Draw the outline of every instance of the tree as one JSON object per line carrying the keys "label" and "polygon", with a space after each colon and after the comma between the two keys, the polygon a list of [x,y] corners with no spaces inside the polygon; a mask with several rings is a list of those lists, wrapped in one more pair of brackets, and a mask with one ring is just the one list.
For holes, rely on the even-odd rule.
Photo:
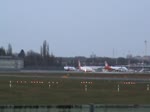
{"label": "tree", "polygon": [[18,57],[23,58],[25,58],[25,53],[23,49],[22,49],[18,55]]}
{"label": "tree", "polygon": [[26,56],[25,59],[25,66],[33,66],[31,67],[37,66],[41,66],[41,58],[40,54],[35,52],[31,50],[29,51],[28,51]]}
{"label": "tree", "polygon": [[7,54],[8,56],[12,56],[12,47],[10,43],[9,42],[8,47]]}
{"label": "tree", "polygon": [[4,48],[2,46],[0,49],[0,56],[6,56],[6,52]]}
{"label": "tree", "polygon": [[43,59],[43,64],[44,66],[48,66],[50,62],[49,48],[49,46],[46,40],[44,40],[43,45],[41,48],[41,55]]}
{"label": "tree", "polygon": [[45,60],[48,56],[49,58],[49,46],[47,42],[46,43],[46,39],[43,43],[43,47],[41,47],[41,57],[42,55]]}

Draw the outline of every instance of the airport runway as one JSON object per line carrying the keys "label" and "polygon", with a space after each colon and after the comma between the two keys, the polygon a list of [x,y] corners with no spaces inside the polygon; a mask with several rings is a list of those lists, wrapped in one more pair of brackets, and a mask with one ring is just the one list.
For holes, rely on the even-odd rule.
{"label": "airport runway", "polygon": [[110,72],[106,73],[102,72],[91,73],[77,72],[58,71],[35,70],[24,70],[20,71],[14,71],[0,72],[0,77],[30,77],[34,78],[32,77],[41,78],[54,78],[69,79],[73,79],[90,80],[101,80],[124,81],[128,81],[145,82],[149,82],[150,84],[150,74],[148,73],[128,73]]}

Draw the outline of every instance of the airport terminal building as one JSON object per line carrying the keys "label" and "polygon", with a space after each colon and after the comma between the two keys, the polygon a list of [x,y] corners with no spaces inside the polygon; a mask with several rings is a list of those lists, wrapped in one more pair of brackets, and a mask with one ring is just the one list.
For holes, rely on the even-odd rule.
{"label": "airport terminal building", "polygon": [[24,60],[20,58],[9,56],[0,56],[0,70],[18,70],[24,68]]}

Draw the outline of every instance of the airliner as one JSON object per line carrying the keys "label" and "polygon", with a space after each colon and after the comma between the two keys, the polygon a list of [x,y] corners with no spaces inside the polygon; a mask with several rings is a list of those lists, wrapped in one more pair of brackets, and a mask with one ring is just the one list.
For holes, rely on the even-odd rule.
{"label": "airliner", "polygon": [[67,71],[76,71],[76,68],[72,66],[64,66],[64,70]]}
{"label": "airliner", "polygon": [[128,70],[126,67],[122,66],[109,66],[107,62],[105,60],[105,65],[104,69],[108,71],[114,71],[123,72],[127,72]]}
{"label": "airliner", "polygon": [[[99,69],[94,66],[93,67],[91,66],[81,66],[81,64],[79,60],[78,62],[78,66],[80,71],[87,72],[95,72],[96,69]],[[100,67],[99,66],[99,68],[100,68]],[[95,68],[95,69],[94,70],[94,68]]]}
{"label": "airliner", "polygon": [[100,71],[97,69],[101,69],[105,67],[99,66],[81,66],[81,64],[79,60],[78,61],[78,68],[76,68],[72,66],[64,66],[64,70],[67,71],[76,71],[80,70],[78,71],[89,72],[93,72]]}

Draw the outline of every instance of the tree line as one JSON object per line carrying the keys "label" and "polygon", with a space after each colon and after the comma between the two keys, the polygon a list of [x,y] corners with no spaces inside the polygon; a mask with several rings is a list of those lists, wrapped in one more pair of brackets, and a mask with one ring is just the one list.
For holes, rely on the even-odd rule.
{"label": "tree line", "polygon": [[[74,66],[77,67],[78,65],[78,60],[80,60],[82,65],[94,65],[92,66],[99,65],[97,66],[101,65],[103,66],[105,61],[106,61],[111,65],[125,65],[137,63],[141,63],[141,60],[136,59],[132,58],[130,59],[121,57],[117,58],[101,57],[89,57],[89,58],[81,56],[71,57],[57,57],[51,52],[50,51],[49,45],[47,41],[45,40],[44,39],[42,46],[40,48],[40,53],[36,52],[32,50],[25,52],[24,49],[21,49],[19,53],[15,54],[16,53],[13,53],[12,45],[10,44],[9,43],[7,49],[6,49],[3,47],[0,48],[0,56],[10,56],[14,57],[21,58],[24,60],[24,65],[26,69],[26,67],[33,68],[40,68],[57,67],[62,67],[66,65],[70,66]],[[144,61],[148,64],[150,64],[150,62],[146,61]]]}
{"label": "tree line", "polygon": [[25,52],[24,49],[21,49],[19,53],[16,53],[18,54],[13,53],[13,50],[11,44],[8,44],[8,48],[6,49],[3,47],[0,48],[0,56],[8,56],[20,58],[24,60],[24,66],[27,67],[46,67],[57,66],[61,66],[61,58],[55,57],[54,54],[49,52],[49,45],[46,40],[43,43],[42,47],[41,45],[40,53],[36,52],[32,50]]}

